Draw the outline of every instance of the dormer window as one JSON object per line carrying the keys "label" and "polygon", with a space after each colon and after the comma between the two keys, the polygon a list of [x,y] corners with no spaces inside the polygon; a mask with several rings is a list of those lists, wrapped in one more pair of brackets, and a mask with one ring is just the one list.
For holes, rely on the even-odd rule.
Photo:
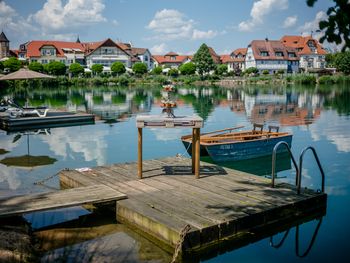
{"label": "dormer window", "polygon": [[55,56],[56,54],[56,49],[53,47],[42,47],[41,50],[41,56]]}
{"label": "dormer window", "polygon": [[260,54],[261,56],[265,57],[269,56],[268,52],[266,51],[261,51]]}
{"label": "dormer window", "polygon": [[296,54],[293,52],[288,52],[288,57],[292,58],[296,57]]}
{"label": "dormer window", "polygon": [[283,52],[277,51],[279,52],[275,52],[275,56],[278,57],[283,57]]}
{"label": "dormer window", "polygon": [[171,60],[174,61],[176,60],[176,56],[171,56]]}

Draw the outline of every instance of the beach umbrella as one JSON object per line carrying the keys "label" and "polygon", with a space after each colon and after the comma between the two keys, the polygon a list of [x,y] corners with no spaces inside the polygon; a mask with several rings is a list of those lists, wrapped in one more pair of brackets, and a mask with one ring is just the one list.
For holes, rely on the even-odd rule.
{"label": "beach umbrella", "polygon": [[38,79],[42,79],[55,78],[55,77],[45,74],[30,70],[26,68],[22,68],[17,71],[0,77],[0,80],[19,80]]}

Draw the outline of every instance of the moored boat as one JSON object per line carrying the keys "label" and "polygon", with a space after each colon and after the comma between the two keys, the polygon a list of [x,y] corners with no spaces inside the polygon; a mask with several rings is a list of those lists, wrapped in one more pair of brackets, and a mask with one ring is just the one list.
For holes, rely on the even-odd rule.
{"label": "moored boat", "polygon": [[[263,131],[263,125],[255,124],[252,130],[235,132],[235,130],[243,126],[214,131],[209,133],[201,134],[200,144],[202,156],[209,155],[213,161],[218,162],[234,161],[250,159],[268,155],[271,155],[274,147],[278,142],[283,141],[287,142],[290,148],[292,141],[292,134],[287,132],[279,132],[279,127],[275,126],[269,126],[267,131]],[[192,135],[187,135],[180,137],[189,154],[191,155],[191,151]],[[283,152],[287,150],[285,147],[280,147],[277,152]]]}

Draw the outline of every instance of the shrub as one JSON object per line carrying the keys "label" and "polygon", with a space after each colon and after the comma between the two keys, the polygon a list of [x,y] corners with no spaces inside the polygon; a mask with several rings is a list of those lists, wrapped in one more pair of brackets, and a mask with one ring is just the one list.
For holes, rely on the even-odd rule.
{"label": "shrub", "polygon": [[180,73],[183,75],[191,75],[195,74],[196,70],[196,65],[192,62],[187,62],[189,63],[182,64],[179,68]]}
{"label": "shrub", "polygon": [[179,73],[177,69],[176,68],[172,68],[168,71],[168,75],[173,77],[177,77]]}
{"label": "shrub", "polygon": [[159,67],[155,67],[151,72],[151,74],[155,75],[159,75],[162,74],[162,67],[158,66]]}
{"label": "shrub", "polygon": [[138,75],[142,75],[146,73],[147,72],[147,68],[146,64],[145,64],[141,62],[136,62],[138,63],[135,63],[132,67],[133,72]]}
{"label": "shrub", "polygon": [[269,71],[267,70],[263,70],[262,74],[264,75],[268,75],[269,73]]}
{"label": "shrub", "polygon": [[39,72],[43,72],[44,68],[42,64],[38,62],[31,62],[28,66],[29,69],[33,71]]}

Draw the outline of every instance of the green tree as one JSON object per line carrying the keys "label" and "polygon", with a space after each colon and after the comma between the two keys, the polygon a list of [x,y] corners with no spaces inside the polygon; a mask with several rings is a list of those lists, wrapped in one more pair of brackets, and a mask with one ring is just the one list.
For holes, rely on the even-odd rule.
{"label": "green tree", "polygon": [[249,68],[245,70],[244,74],[255,74],[259,72],[259,70],[255,67],[249,67]]}
{"label": "green tree", "polygon": [[72,63],[69,67],[69,72],[73,74],[73,76],[77,76],[82,73],[84,73],[84,69],[83,66],[78,63]]}
{"label": "green tree", "polygon": [[179,74],[179,73],[178,69],[174,68],[172,68],[168,71],[168,75],[173,77],[177,77]]}
{"label": "green tree", "polygon": [[121,74],[125,73],[126,71],[124,64],[120,62],[114,62],[111,67],[111,71],[116,74],[118,75]]}
{"label": "green tree", "polygon": [[262,73],[264,75],[268,75],[269,74],[269,70],[263,70]]}
{"label": "green tree", "polygon": [[133,72],[138,75],[142,75],[146,73],[147,72],[147,68],[146,64],[145,64],[141,62],[136,62],[138,63],[135,63],[132,67]]}
{"label": "green tree", "polygon": [[215,69],[215,65],[213,60],[210,54],[209,49],[207,45],[203,43],[195,54],[193,58],[193,61],[196,65],[197,70],[200,75],[203,76],[204,74],[208,74],[210,71]]}
{"label": "green tree", "polygon": [[[346,0],[333,0],[334,6],[328,8],[327,12],[328,18],[319,22],[319,29],[324,31],[324,35],[320,39],[321,44],[326,40],[331,43],[341,44],[344,40],[344,44],[341,51],[344,51],[350,48],[350,1]],[[306,0],[308,6],[313,6],[317,0]]]}
{"label": "green tree", "polygon": [[162,74],[162,67],[158,66],[154,68],[153,69],[151,72],[153,75],[158,75]]}
{"label": "green tree", "polygon": [[179,71],[180,71],[182,75],[191,75],[195,74],[196,70],[196,66],[193,62],[189,62],[184,64],[183,64],[179,67]]}
{"label": "green tree", "polygon": [[17,58],[13,57],[9,58],[9,59],[4,61],[3,64],[5,69],[9,69],[10,72],[13,72],[19,70],[21,67],[21,63]]}
{"label": "green tree", "polygon": [[334,60],[333,64],[337,69],[337,70],[346,74],[350,74],[350,51],[345,51],[347,52],[340,52],[335,54],[334,56]]}
{"label": "green tree", "polygon": [[44,68],[42,64],[38,62],[31,62],[28,66],[29,69],[37,72],[43,72],[44,70]]}
{"label": "green tree", "polygon": [[93,64],[91,68],[92,72],[95,74],[101,74],[103,70],[103,65],[99,64]]}
{"label": "green tree", "polygon": [[227,73],[228,72],[228,68],[227,64],[219,64],[221,65],[217,65],[216,69],[216,73],[219,75],[223,75]]}
{"label": "green tree", "polygon": [[64,75],[66,72],[66,65],[64,63],[57,61],[51,61],[51,62],[47,64],[46,69],[49,74],[52,74],[57,76],[62,75]]}
{"label": "green tree", "polygon": [[2,71],[4,68],[4,66],[2,62],[0,60],[0,70]]}

